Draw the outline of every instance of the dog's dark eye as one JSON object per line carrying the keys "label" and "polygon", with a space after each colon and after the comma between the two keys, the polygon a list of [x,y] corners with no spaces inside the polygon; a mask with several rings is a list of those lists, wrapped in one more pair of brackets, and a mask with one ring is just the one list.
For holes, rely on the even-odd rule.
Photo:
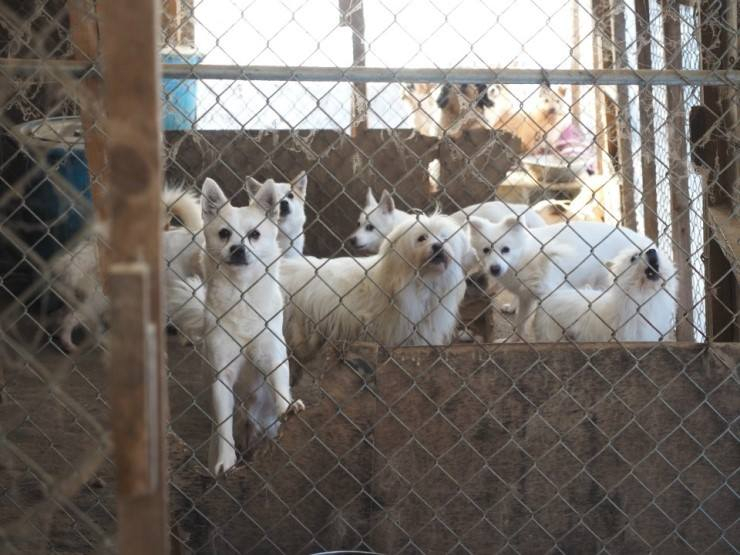
{"label": "dog's dark eye", "polygon": [[223,240],[227,240],[231,237],[232,233],[232,231],[227,228],[221,228],[218,233],[219,237]]}
{"label": "dog's dark eye", "polygon": [[290,193],[287,193],[286,197],[289,199],[293,199],[294,198],[294,194],[292,192],[288,192]]}
{"label": "dog's dark eye", "polygon": [[506,246],[503,246],[501,250],[502,253],[505,254],[510,252],[510,248]]}
{"label": "dog's dark eye", "polygon": [[483,253],[487,255],[488,254],[490,254],[491,250],[491,248],[490,247],[486,247],[483,249]]}
{"label": "dog's dark eye", "polygon": [[418,242],[423,242],[427,239],[427,235],[425,234],[421,234],[417,239]]}
{"label": "dog's dark eye", "polygon": [[371,224],[367,224],[365,227],[365,230],[369,232],[370,232],[374,231],[375,227]]}
{"label": "dog's dark eye", "polygon": [[633,255],[630,260],[630,262],[634,263],[636,261],[637,257],[637,255]]}
{"label": "dog's dark eye", "polygon": [[247,234],[247,238],[251,241],[255,241],[259,239],[261,235],[261,234],[258,230],[254,229]]}

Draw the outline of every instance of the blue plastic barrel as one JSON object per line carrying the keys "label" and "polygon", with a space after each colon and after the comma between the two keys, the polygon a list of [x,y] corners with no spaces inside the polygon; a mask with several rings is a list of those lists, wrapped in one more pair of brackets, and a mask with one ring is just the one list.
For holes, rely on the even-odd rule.
{"label": "blue plastic barrel", "polygon": [[[197,79],[173,79],[165,78],[163,84],[163,125],[165,130],[183,130],[192,129],[197,118]],[[186,64],[193,65],[201,62],[202,56],[193,49],[179,48],[177,50],[169,49],[162,50],[162,63],[167,64]]]}
{"label": "blue plastic barrel", "polygon": [[82,229],[91,213],[91,193],[81,123],[78,117],[59,117],[29,122],[16,127],[15,132],[21,139],[22,148],[26,158],[26,172],[28,176],[24,190],[24,209],[21,216],[24,222],[23,239],[42,257],[49,258]]}

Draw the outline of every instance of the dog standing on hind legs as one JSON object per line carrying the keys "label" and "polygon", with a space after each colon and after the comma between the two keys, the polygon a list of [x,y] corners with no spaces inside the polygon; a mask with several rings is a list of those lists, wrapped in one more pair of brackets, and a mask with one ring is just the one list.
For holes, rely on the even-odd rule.
{"label": "dog standing on hind legs", "polygon": [[214,428],[209,455],[209,467],[214,476],[226,472],[237,463],[234,436],[234,419],[237,397],[244,402],[250,429],[247,441],[250,447],[263,436],[276,437],[282,416],[290,410],[299,411],[304,408],[301,401],[293,402],[290,390],[287,351],[282,331],[284,302],[278,282],[278,229],[273,220],[279,199],[274,182],[266,181],[254,194],[248,207],[233,207],[216,182],[208,178],[203,185],[202,208],[206,250],[205,328],[203,332],[207,355],[214,373],[212,395]]}

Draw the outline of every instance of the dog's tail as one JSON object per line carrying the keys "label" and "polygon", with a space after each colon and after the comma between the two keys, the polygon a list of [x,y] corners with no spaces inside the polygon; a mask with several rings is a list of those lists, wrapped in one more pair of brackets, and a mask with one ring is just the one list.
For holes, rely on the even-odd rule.
{"label": "dog's tail", "polygon": [[205,285],[199,277],[193,276],[182,279],[170,276],[167,283],[167,314],[169,323],[191,343],[198,344],[202,341],[205,316]]}
{"label": "dog's tail", "polygon": [[203,225],[200,201],[197,195],[191,191],[187,191],[184,187],[167,184],[162,191],[162,200],[167,209],[165,230],[174,227],[183,227],[187,229],[192,233],[197,233],[202,229]]}

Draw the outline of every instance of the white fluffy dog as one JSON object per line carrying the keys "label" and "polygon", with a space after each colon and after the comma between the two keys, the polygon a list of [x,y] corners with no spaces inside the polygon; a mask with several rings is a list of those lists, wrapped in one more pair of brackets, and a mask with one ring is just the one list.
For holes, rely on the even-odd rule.
{"label": "white fluffy dog", "polygon": [[[350,245],[359,251],[370,253],[377,253],[384,240],[397,225],[414,219],[414,215],[396,208],[393,198],[387,190],[383,190],[379,203],[374,197],[372,189],[368,188],[365,205],[359,217],[359,226],[349,238]],[[457,218],[461,216],[464,222],[466,216],[474,215],[495,222],[500,221],[510,216],[520,216],[529,227],[545,226],[545,222],[537,212],[525,204],[506,203],[499,201],[492,201],[468,206],[451,215]]]}
{"label": "white fluffy dog", "polygon": [[624,248],[648,248],[651,243],[650,239],[629,229],[608,224],[592,222],[574,222],[529,228],[513,216],[499,223],[495,223],[479,218],[470,218],[471,240],[481,262],[481,268],[517,297],[518,305],[515,321],[515,331],[521,335],[525,334],[524,324],[533,312],[538,300],[543,299],[560,287],[571,287],[580,288],[591,287],[605,289],[610,281],[611,276],[605,263],[617,256]]}
{"label": "white fluffy dog", "polygon": [[[299,410],[304,407],[300,401],[293,402],[289,385],[289,371],[286,347],[282,332],[284,302],[280,288],[277,261],[281,252],[277,243],[278,229],[272,218],[280,200],[274,181],[267,181],[258,190],[247,207],[236,207],[230,204],[218,184],[207,178],[202,189],[202,209],[206,250],[205,261],[206,274],[205,291],[201,295],[205,303],[203,335],[208,359],[214,373],[212,392],[214,429],[209,456],[209,467],[215,476],[232,468],[236,462],[234,438],[234,413],[237,406],[237,396],[244,404],[250,422],[248,442],[250,446],[262,436],[276,437],[281,417],[290,409]],[[184,286],[188,289],[202,290],[204,286],[192,280]],[[190,320],[197,323],[197,310]]]}
{"label": "white fluffy dog", "polygon": [[[56,258],[52,264],[52,270],[59,282],[62,295],[67,297],[68,305],[64,311],[57,337],[64,348],[69,352],[73,352],[78,348],[73,339],[73,331],[80,325],[92,330],[98,326],[107,308],[107,299],[103,292],[99,274],[97,236],[93,234],[79,243],[71,250]],[[188,248],[186,254],[182,249],[174,248],[168,249],[168,238],[177,236],[187,237],[189,243],[202,227],[202,222],[198,198],[193,193],[187,192],[182,188],[168,185],[162,190],[162,201],[165,212],[165,238],[165,256],[168,261],[179,257],[180,271],[184,273],[192,273],[199,262],[192,257],[199,253],[201,249]],[[107,230],[100,230],[99,235],[103,238],[107,236]]]}
{"label": "white fluffy dog", "polygon": [[533,333],[536,341],[547,342],[559,341],[564,338],[579,342],[628,341],[663,341],[673,330],[677,307],[676,297],[677,282],[675,269],[669,258],[655,248],[650,248],[643,251],[635,248],[627,248],[607,265],[613,274],[613,281],[606,290],[590,288],[560,288],[544,299],[533,317]]}
{"label": "white fluffy dog", "polygon": [[[305,203],[308,180],[306,173],[302,172],[289,183],[275,182],[269,178],[265,183],[272,182],[279,200],[278,243],[282,256],[288,258],[298,257],[303,254],[305,240],[304,229],[306,220]],[[253,196],[259,191],[263,184],[253,178],[247,177],[247,186]]]}
{"label": "white fluffy dog", "polygon": [[395,227],[389,234],[378,255],[364,258],[306,259],[284,261],[282,283],[290,297],[286,318],[286,338],[300,360],[309,360],[324,340],[355,340],[364,339],[375,341],[388,348],[404,345],[441,345],[451,341],[458,319],[458,309],[464,295],[466,270],[476,264],[476,257],[469,240],[469,231],[448,217],[440,215],[419,215]]}

